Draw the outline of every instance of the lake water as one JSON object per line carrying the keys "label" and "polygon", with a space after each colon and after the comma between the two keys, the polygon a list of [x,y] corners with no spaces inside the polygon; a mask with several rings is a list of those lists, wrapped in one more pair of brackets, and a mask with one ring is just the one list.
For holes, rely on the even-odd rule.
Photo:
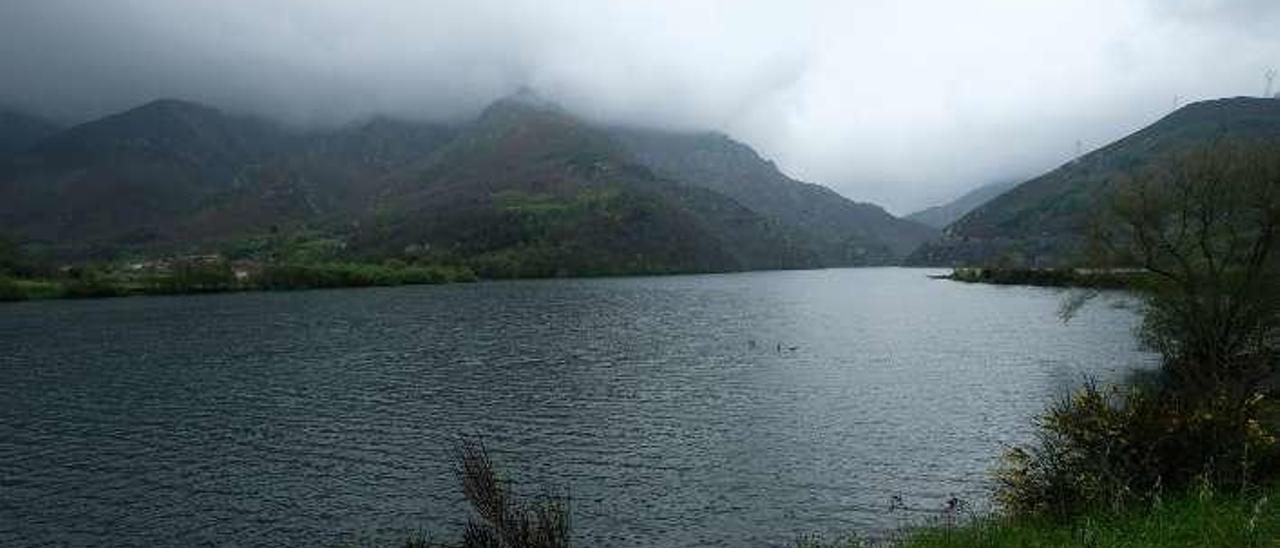
{"label": "lake water", "polygon": [[[1029,438],[1029,418],[1087,373],[1109,380],[1152,359],[1135,348],[1133,312],[1100,301],[1065,326],[1055,315],[1064,294],[1048,289],[970,285],[927,279],[922,269],[850,269],[695,276],[501,282],[467,285],[22,303],[0,306],[0,546],[147,545],[317,546],[391,543],[418,529],[453,539],[466,515],[450,458],[458,434],[482,435],[503,470],[522,491],[569,488],[580,546],[781,546],[802,533],[881,530],[928,516],[954,495],[979,505],[989,496],[989,472],[1003,446]],[[908,509],[888,513],[892,496],[901,496]]]}

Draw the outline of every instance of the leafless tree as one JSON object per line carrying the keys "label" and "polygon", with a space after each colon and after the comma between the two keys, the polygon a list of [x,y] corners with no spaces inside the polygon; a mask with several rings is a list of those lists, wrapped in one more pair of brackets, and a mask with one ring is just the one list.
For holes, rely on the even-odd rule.
{"label": "leafless tree", "polygon": [[1182,151],[1153,166],[1116,181],[1113,205],[1096,226],[1097,257],[1108,267],[1138,267],[1149,273],[1141,287],[1145,300],[1143,341],[1164,356],[1165,371],[1174,385],[1203,393],[1229,392],[1246,398],[1276,370],[1280,316],[1280,141],[1221,141],[1210,145]]}

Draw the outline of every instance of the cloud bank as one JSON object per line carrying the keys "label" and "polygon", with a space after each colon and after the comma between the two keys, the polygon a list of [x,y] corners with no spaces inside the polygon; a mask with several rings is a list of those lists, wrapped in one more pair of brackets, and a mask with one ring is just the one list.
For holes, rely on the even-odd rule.
{"label": "cloud bank", "polygon": [[1280,66],[1280,3],[1268,0],[999,0],[960,2],[946,0],[753,2],[704,0],[635,2],[502,0],[436,1],[223,0],[215,2],[45,0],[0,2],[0,102],[74,123],[162,97],[185,98],[305,124],[335,124],[376,114],[435,120],[468,118],[492,100],[526,84],[586,117],[612,123],[723,131],[754,146],[791,175],[830,186],[853,199],[877,202],[900,214],[945,200],[978,184],[1034,175],[1073,157],[1078,142],[1086,150],[1123,136],[1190,100],[1263,93],[1265,68]]}

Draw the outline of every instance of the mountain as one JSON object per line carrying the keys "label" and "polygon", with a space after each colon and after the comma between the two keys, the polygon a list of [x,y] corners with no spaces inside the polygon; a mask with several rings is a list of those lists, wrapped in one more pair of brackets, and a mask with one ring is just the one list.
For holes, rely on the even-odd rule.
{"label": "mountain", "polygon": [[610,133],[636,160],[663,177],[708,189],[727,196],[793,230],[809,242],[822,265],[834,266],[896,263],[918,246],[936,235],[936,231],[917,223],[897,218],[876,205],[854,202],[825,187],[792,179],[781,173],[773,163],[763,159],[750,147],[717,133],[678,133],[629,128],[614,128]]}
{"label": "mountain", "polygon": [[6,205],[0,211],[0,226],[18,232],[24,239],[60,244],[81,244],[95,242],[151,241],[179,224],[216,195],[235,189],[240,173],[269,155],[271,144],[279,140],[280,131],[272,125],[255,120],[231,117],[209,107],[176,101],[158,101],[118,114],[74,127],[47,138],[0,167],[0,193]]}
{"label": "mountain", "polygon": [[264,259],[304,256],[311,260],[380,260],[392,258],[465,264],[488,276],[534,276],[715,271],[891,263],[932,233],[927,227],[894,218],[876,206],[852,202],[825,188],[790,180],[744,145],[720,136],[618,130],[586,122],[527,91],[495,102],[470,123],[446,125],[379,118],[337,128],[302,130],[185,101],[162,100],[64,130],[0,162],[0,231],[45,256],[66,260],[211,252]]}
{"label": "mountain", "polygon": [[291,130],[258,118],[229,114],[201,104],[172,100],[159,100],[121,113],[69,128],[0,163],[0,229],[34,246],[66,258],[107,257],[126,252],[149,254],[196,249],[210,242],[227,241],[284,227],[296,229],[339,215],[359,212],[370,189],[364,185],[449,140],[452,131],[438,126],[377,120],[324,133]]}
{"label": "mountain", "polygon": [[984,185],[972,190],[946,204],[930,207],[907,215],[903,218],[939,229],[943,229],[971,211],[1017,185],[1019,181],[1005,181]]}
{"label": "mountain", "polygon": [[912,265],[981,265],[1004,264],[1028,266],[1061,266],[1077,260],[1084,246],[1089,224],[1103,206],[1113,183],[1122,175],[1156,164],[1176,152],[1222,139],[1280,139],[1280,100],[1241,97],[1199,102],[1187,105],[1135,133],[1072,161],[1048,173],[1023,183],[970,212],[945,229],[940,240],[922,246],[907,260]]}
{"label": "mountain", "polygon": [[720,194],[660,178],[649,169],[632,161],[602,129],[585,123],[560,110],[522,98],[508,98],[491,105],[478,120],[424,162],[391,178],[375,209],[380,212],[375,223],[365,223],[352,239],[352,248],[381,256],[413,248],[447,261],[464,260],[488,275],[510,276],[710,271],[809,266],[815,264],[807,247],[767,219]]}
{"label": "mountain", "polygon": [[0,156],[17,153],[23,151],[49,136],[57,132],[61,129],[58,125],[45,119],[27,114],[14,110],[0,109]]}

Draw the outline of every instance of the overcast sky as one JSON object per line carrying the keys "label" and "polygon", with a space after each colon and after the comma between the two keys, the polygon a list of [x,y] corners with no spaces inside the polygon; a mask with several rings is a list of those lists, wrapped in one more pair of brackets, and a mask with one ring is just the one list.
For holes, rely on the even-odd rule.
{"label": "overcast sky", "polygon": [[603,121],[722,131],[757,148],[790,175],[829,186],[854,199],[879,203],[900,214],[950,198],[978,184],[1042,173],[1074,155],[1077,140],[1087,149],[1103,145],[1159,118],[1180,101],[1263,93],[1265,69],[1280,66],[1280,0],[970,0],[800,1],[577,1],[243,0],[175,1],[0,0],[0,103],[36,111],[70,123],[164,97],[184,98],[304,123],[337,123],[377,113],[427,119],[470,117],[491,100],[527,84],[573,111]]}

